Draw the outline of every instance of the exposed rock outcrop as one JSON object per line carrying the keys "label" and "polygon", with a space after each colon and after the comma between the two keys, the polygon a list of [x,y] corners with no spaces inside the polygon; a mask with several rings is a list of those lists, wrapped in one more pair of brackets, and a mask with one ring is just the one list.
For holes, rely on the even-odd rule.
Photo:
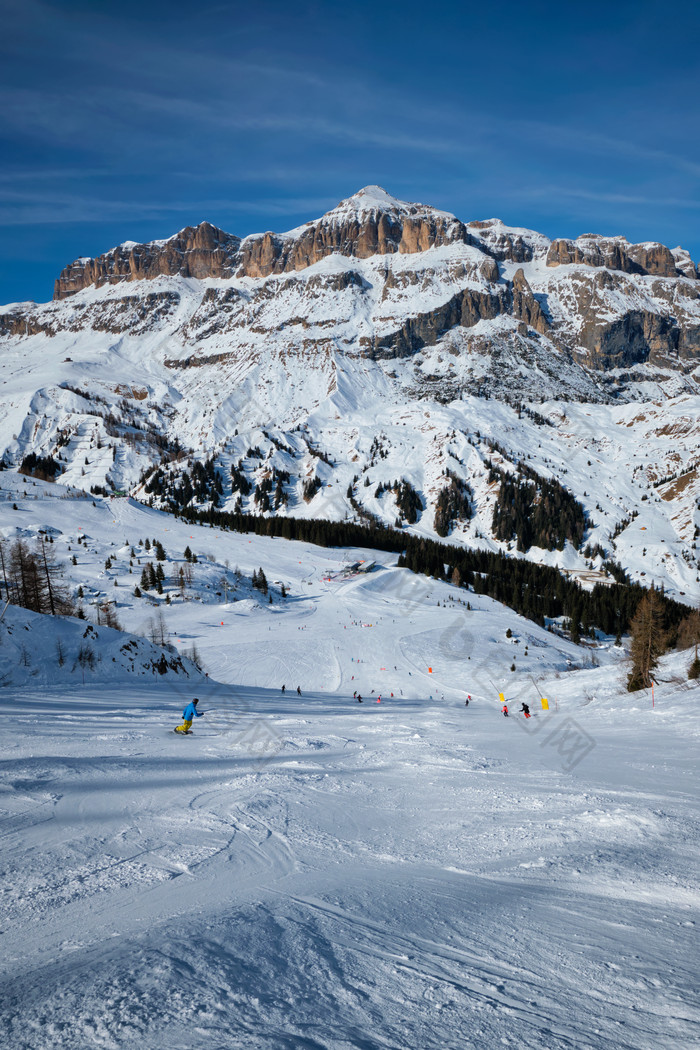
{"label": "exposed rock outcrop", "polygon": [[[537,362],[552,348],[595,370],[630,369],[642,362],[681,370],[700,357],[700,285],[697,268],[686,251],[653,242],[631,244],[623,237],[584,236],[553,241],[536,232],[494,219],[464,223],[445,211],[396,199],[378,186],[367,186],[319,218],[286,233],[267,233],[240,239],[206,223],[187,228],[168,240],[139,244],[128,242],[97,259],[81,259],[65,269],[56,283],[55,299],[70,299],[44,307],[14,306],[0,314],[0,337],[28,338],[33,335],[85,330],[136,336],[170,326],[183,351],[171,360],[185,359],[193,346],[196,361],[235,354],[237,362],[276,343],[290,357],[327,352],[328,347],[379,358],[407,357],[440,341],[447,331],[472,329],[480,321],[499,319],[499,325],[484,326],[469,336],[470,342],[512,340],[516,346],[538,346]],[[135,289],[132,283],[162,276],[226,279],[226,284],[183,292],[178,282]],[[125,288],[101,295],[69,297],[88,286],[125,284]]]}
{"label": "exposed rock outcrop", "polygon": [[12,336],[25,337],[42,333],[49,335],[55,335],[55,329],[49,320],[44,319],[28,310],[20,309],[5,313],[0,315],[0,337],[8,337]]}
{"label": "exposed rock outcrop", "polygon": [[234,273],[236,256],[240,243],[240,239],[217,228],[206,221],[195,227],[188,227],[167,240],[140,244],[128,242],[99,257],[78,259],[63,270],[55,284],[54,299],[60,300],[91,285],[99,286],[153,278],[162,275],[178,275],[197,278],[230,276]]}
{"label": "exposed rock outcrop", "polygon": [[373,358],[407,357],[428,345],[433,345],[449,330],[457,326],[469,328],[483,319],[492,319],[506,312],[512,300],[508,288],[504,287],[491,293],[468,288],[456,295],[441,307],[408,319],[398,330],[372,342],[366,349],[366,355]]}
{"label": "exposed rock outcrop", "polygon": [[673,253],[664,245],[654,242],[631,244],[623,237],[607,238],[589,234],[585,234],[575,240],[561,239],[552,242],[545,263],[550,267],[569,264],[581,264],[634,274],[648,274],[673,278],[683,271],[678,271]]}
{"label": "exposed rock outcrop", "polygon": [[546,255],[550,245],[549,239],[534,231],[521,228],[508,227],[499,219],[470,221],[467,225],[467,230],[474,243],[497,260],[525,263]]}
{"label": "exposed rock outcrop", "polygon": [[694,281],[698,276],[698,271],[688,251],[679,246],[671,250],[677,272]]}
{"label": "exposed rock outcrop", "polygon": [[627,250],[627,256],[632,265],[638,265],[642,273],[647,274],[668,277],[675,277],[679,274],[672,252],[664,245],[659,243],[652,242],[640,244],[630,244]]}
{"label": "exposed rock outcrop", "polygon": [[245,239],[241,246],[238,275],[258,278],[281,273],[301,270],[332,254],[368,258],[374,255],[423,252],[433,247],[456,242],[471,243],[466,227],[453,216],[422,205],[407,204],[391,197],[378,187],[367,187],[316,221],[285,235],[278,235],[270,232]]}
{"label": "exposed rock outcrop", "polygon": [[578,352],[586,364],[598,370],[626,367],[645,362],[660,365],[669,365],[669,359],[677,358],[680,336],[679,328],[674,318],[662,316],[644,311],[630,311],[619,318],[609,323],[593,320],[581,328],[579,340],[584,353]]}
{"label": "exposed rock outcrop", "polygon": [[567,272],[563,271],[545,284],[548,305],[554,304],[551,334],[557,345],[571,347],[589,366],[598,369],[627,368],[642,362],[674,368],[681,362],[700,358],[700,282],[682,277],[673,278],[659,277],[651,280],[608,269],[578,266]]}
{"label": "exposed rock outcrop", "polygon": [[139,244],[128,242],[99,257],[78,259],[63,270],[55,284],[54,299],[62,299],[86,287],[152,278],[164,274],[199,278],[241,276],[257,278],[301,270],[333,254],[366,258],[379,254],[422,252],[436,246],[458,242],[472,243],[465,226],[453,216],[424,205],[401,202],[378,187],[366,187],[317,220],[286,234],[267,233],[248,237],[244,241],[205,222],[196,227],[188,227],[168,240]]}
{"label": "exposed rock outcrop", "polygon": [[515,317],[542,334],[548,331],[549,325],[538,301],[534,296],[529,284],[526,279],[522,267],[516,271],[513,280],[513,301],[512,312]]}

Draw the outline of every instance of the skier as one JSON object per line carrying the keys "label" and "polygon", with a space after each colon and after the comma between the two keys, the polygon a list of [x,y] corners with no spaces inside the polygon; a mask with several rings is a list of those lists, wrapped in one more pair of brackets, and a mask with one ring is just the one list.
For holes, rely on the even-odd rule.
{"label": "skier", "polygon": [[466,700],[465,701],[465,706],[469,707],[469,703],[471,699],[471,697],[468,693]]}
{"label": "skier", "polygon": [[198,698],[194,698],[192,702],[186,706],[183,712],[183,724],[176,727],[174,731],[178,733],[186,734],[190,732],[192,723],[195,717],[200,717],[204,714],[196,709],[199,702]]}
{"label": "skier", "polygon": [[507,704],[504,704],[502,708],[502,712],[504,716],[508,717],[509,715]]}
{"label": "skier", "polygon": [[281,692],[284,694],[286,690],[286,686],[284,683],[281,688]]}
{"label": "skier", "polygon": [[529,705],[523,702],[521,708],[521,710],[525,718],[530,718],[530,712]]}
{"label": "skier", "polygon": [[358,702],[361,703],[363,702],[360,694],[358,694],[357,697]]}
{"label": "skier", "polygon": [[300,687],[301,686],[297,686],[297,695],[300,696],[302,695]]}

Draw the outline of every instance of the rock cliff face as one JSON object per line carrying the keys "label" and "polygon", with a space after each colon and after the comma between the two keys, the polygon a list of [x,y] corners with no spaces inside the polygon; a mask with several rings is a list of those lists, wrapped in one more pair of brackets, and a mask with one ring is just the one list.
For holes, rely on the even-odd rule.
{"label": "rock cliff face", "polygon": [[[56,283],[55,303],[46,308],[15,308],[0,314],[0,338],[24,338],[85,330],[137,336],[169,330],[191,364],[234,356],[242,362],[254,346],[307,357],[317,351],[325,358],[333,349],[374,359],[405,358],[440,345],[453,330],[457,336],[452,348],[477,347],[509,339],[514,347],[537,346],[538,370],[546,353],[555,352],[594,371],[628,370],[641,363],[684,371],[700,358],[700,285],[697,268],[686,251],[653,242],[631,244],[623,237],[584,236],[552,241],[539,233],[492,219],[465,224],[447,212],[395,199],[378,186],[366,187],[318,219],[283,234],[270,232],[241,239],[206,223],[184,229],[169,240],[140,244],[128,242],[95,259],[80,259],[64,270]],[[162,277],[226,280],[214,287],[162,283]],[[89,286],[126,285],[130,288],[105,296],[76,295]],[[147,287],[157,277],[159,287]]]}
{"label": "rock cliff face", "polygon": [[676,269],[679,273],[691,279],[695,279],[699,276],[699,272],[687,251],[679,246],[671,251],[675,263]]}
{"label": "rock cliff face", "polygon": [[[634,274],[642,274],[674,277],[684,273],[683,269],[678,268],[673,253],[664,245],[653,242],[638,244],[630,244],[624,237],[608,238],[587,234],[574,240],[560,239],[552,242],[546,260],[547,266],[552,267],[568,264],[581,264]],[[690,276],[687,265],[685,264],[686,275]]]}
{"label": "rock cliff face", "polygon": [[339,254],[363,259],[376,255],[423,252],[433,247],[458,241],[469,243],[465,227],[456,220],[448,220],[431,215],[401,216],[394,214],[371,213],[358,217],[348,217],[346,221],[321,221],[305,228],[295,237],[283,237],[270,233],[247,239],[243,242],[239,258],[238,276],[258,278],[303,269],[332,254]]}
{"label": "rock cliff face", "polygon": [[700,358],[700,283],[694,278],[639,275],[584,264],[563,269],[554,268],[550,281],[543,281],[541,286],[554,314],[551,326],[553,337],[560,346],[569,348],[578,359],[597,370],[626,369],[636,364],[647,363],[663,367],[673,367]]}
{"label": "rock cliff face", "polygon": [[367,357],[375,358],[406,357],[427,346],[434,345],[449,330],[456,327],[471,328],[481,320],[491,320],[508,311],[511,297],[508,288],[485,292],[468,288],[456,295],[445,304],[433,310],[408,319],[399,329],[386,336],[373,340],[366,350]]}
{"label": "rock cliff face", "polygon": [[549,325],[540,305],[535,297],[525,276],[522,267],[515,272],[512,284],[512,312],[515,317],[541,334],[545,334],[549,330]]}
{"label": "rock cliff face", "polygon": [[511,261],[519,263],[526,263],[546,255],[551,243],[548,238],[531,230],[509,227],[496,218],[483,221],[472,221],[467,224],[467,231],[472,241],[499,261]]}
{"label": "rock cliff face", "polygon": [[240,245],[240,239],[213,226],[204,221],[198,227],[187,227],[168,240],[139,244],[128,242],[97,258],[78,259],[64,269],[55,283],[54,299],[60,300],[91,285],[97,286],[149,279],[162,275],[178,275],[197,278],[231,276],[234,271],[236,254]]}
{"label": "rock cliff face", "polygon": [[453,216],[422,205],[406,204],[391,197],[379,187],[367,187],[318,220],[285,235],[271,233],[247,238],[241,245],[238,275],[257,278],[303,269],[332,254],[337,254],[365,259],[376,255],[423,252],[437,246],[458,242],[471,243],[466,227]]}
{"label": "rock cliff face", "polygon": [[257,278],[302,270],[332,254],[368,258],[375,255],[422,252],[434,247],[458,242],[468,244],[472,242],[464,224],[451,215],[423,205],[400,202],[378,187],[367,187],[319,219],[287,234],[266,233],[241,240],[207,223],[185,229],[167,241],[144,244],[126,243],[95,259],[79,259],[63,270],[55,285],[54,299],[61,299],[89,286],[153,278],[162,274],[201,278],[239,276]]}
{"label": "rock cliff face", "polygon": [[591,323],[583,327],[580,341],[588,363],[597,370],[608,370],[614,368],[627,368],[637,364],[648,362],[658,365],[665,365],[677,358],[680,334],[679,327],[673,318],[659,316],[643,310],[632,310],[610,323]]}

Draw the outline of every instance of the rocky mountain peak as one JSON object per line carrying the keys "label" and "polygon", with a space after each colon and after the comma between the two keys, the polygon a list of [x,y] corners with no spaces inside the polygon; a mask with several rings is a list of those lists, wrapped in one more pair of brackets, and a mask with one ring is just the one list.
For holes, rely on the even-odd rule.
{"label": "rocky mountain peak", "polygon": [[231,276],[235,268],[235,259],[241,242],[239,238],[225,232],[205,221],[196,226],[187,227],[165,240],[156,240],[144,244],[128,241],[96,258],[81,258],[64,268],[55,283],[54,300],[63,299],[91,285],[99,286],[154,278],[161,275],[178,275],[197,278]]}
{"label": "rocky mountain peak", "polygon": [[383,187],[376,185],[368,185],[350,197],[342,201],[334,208],[323,216],[323,220],[346,220],[350,217],[362,217],[379,213],[395,215],[406,215],[431,214],[457,221],[454,215],[423,204],[403,201],[389,194]]}
{"label": "rocky mountain peak", "polygon": [[550,267],[571,264],[580,264],[633,274],[672,277],[681,275],[690,276],[684,260],[679,268],[672,252],[664,245],[657,242],[631,243],[622,235],[608,237],[592,234],[584,234],[575,239],[560,239],[553,241],[547,255],[546,264]]}
{"label": "rocky mountain peak", "polygon": [[[698,271],[686,251],[680,248],[672,250],[654,241],[631,245],[623,236],[604,237],[591,234],[553,241],[530,229],[509,226],[496,218],[465,224],[452,214],[424,204],[402,201],[377,185],[367,185],[320,217],[284,233],[265,232],[241,239],[206,222],[187,227],[171,237],[142,244],[129,241],[96,258],[79,258],[64,269],[55,284],[54,299],[63,299],[87,287],[147,280],[163,275],[203,279],[245,277],[257,279],[301,271],[333,254],[360,259],[383,255],[422,253],[438,247],[455,244],[470,245],[483,253],[481,273],[498,282],[497,262],[514,262],[520,265],[543,259],[549,269],[571,264],[637,275],[696,280]],[[537,317],[538,329],[545,323]]]}
{"label": "rocky mountain peak", "polygon": [[506,225],[501,219],[493,218],[486,220],[475,220],[467,223],[467,230],[472,242],[499,261],[529,262],[534,259],[546,256],[551,243],[547,237],[527,228],[513,227]]}
{"label": "rocky mountain peak", "polygon": [[239,276],[265,277],[269,275],[301,270],[332,254],[366,258],[376,255],[421,252],[440,245],[457,242],[471,243],[464,224],[449,213],[422,204],[400,201],[381,187],[372,185],[365,187],[316,220],[282,234],[268,233],[247,238],[242,244]]}

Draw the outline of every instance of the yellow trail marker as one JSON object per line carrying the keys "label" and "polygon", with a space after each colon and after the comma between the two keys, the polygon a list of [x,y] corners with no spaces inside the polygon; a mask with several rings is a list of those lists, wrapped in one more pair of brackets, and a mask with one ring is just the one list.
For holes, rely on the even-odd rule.
{"label": "yellow trail marker", "polygon": [[549,702],[547,698],[542,697],[541,700],[542,709],[545,710],[549,710]]}

